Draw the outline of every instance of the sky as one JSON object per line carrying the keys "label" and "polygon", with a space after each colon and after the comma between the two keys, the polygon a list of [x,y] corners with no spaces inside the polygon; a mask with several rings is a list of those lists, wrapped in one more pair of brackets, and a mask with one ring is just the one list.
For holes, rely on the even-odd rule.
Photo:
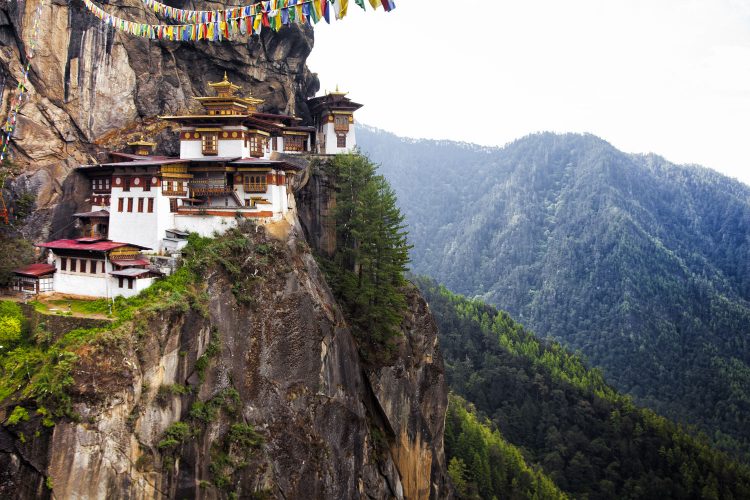
{"label": "sky", "polygon": [[678,164],[701,164],[750,184],[750,0],[395,0],[397,8],[389,13],[380,10],[363,12],[352,0],[345,20],[315,26],[315,46],[307,64],[320,78],[321,92],[339,87],[365,106],[355,114],[358,121],[407,137],[457,140],[499,146],[538,131],[593,133],[628,153],[656,153]]}

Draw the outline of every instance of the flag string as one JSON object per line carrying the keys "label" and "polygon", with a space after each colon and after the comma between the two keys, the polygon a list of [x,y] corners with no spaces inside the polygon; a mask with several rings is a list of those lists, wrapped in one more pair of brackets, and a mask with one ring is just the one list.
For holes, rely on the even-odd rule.
{"label": "flag string", "polygon": [[32,27],[32,35],[26,53],[26,63],[23,69],[22,78],[18,80],[17,91],[10,107],[3,130],[2,141],[0,149],[0,165],[3,162],[9,153],[10,145],[10,141],[16,128],[17,120],[17,115],[27,96],[28,92],[29,73],[31,68],[31,62],[34,57],[40,33],[41,18],[42,10],[45,0],[41,0],[35,11]]}
{"label": "flag string", "polygon": [[[333,10],[336,18],[341,20],[347,13],[348,0],[266,0],[240,7],[211,11],[196,11],[173,8],[155,0],[142,0],[145,6],[159,16],[174,20],[182,24],[152,24],[129,21],[110,14],[99,7],[91,0],[82,0],[88,10],[107,25],[135,36],[151,39],[179,41],[219,41],[237,36],[260,34],[263,28],[269,28],[276,31],[292,23],[315,24],[322,20],[330,22],[330,11]],[[396,7],[393,0],[369,0],[374,9],[381,4],[387,12]],[[354,1],[364,9],[364,0]]]}

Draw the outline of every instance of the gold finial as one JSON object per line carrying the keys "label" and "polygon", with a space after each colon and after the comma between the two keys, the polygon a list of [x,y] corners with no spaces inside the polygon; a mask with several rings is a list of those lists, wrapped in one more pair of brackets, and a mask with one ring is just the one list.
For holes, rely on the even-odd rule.
{"label": "gold finial", "polygon": [[224,82],[228,81],[228,78],[227,71],[225,71],[223,81],[226,81]]}
{"label": "gold finial", "polygon": [[347,92],[340,91],[339,86],[337,83],[335,91],[331,92],[328,92],[328,94],[332,95],[345,96],[349,93]]}

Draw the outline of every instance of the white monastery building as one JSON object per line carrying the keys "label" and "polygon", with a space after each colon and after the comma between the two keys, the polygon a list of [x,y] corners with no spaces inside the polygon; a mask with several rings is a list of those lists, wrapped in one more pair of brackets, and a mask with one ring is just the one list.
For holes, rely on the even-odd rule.
{"label": "white monastery building", "polygon": [[52,241],[37,246],[50,250],[49,268],[45,268],[44,283],[31,284],[29,270],[17,270],[18,286],[30,291],[53,288],[55,292],[98,297],[133,296],[148,286],[161,274],[150,266],[149,256],[168,254],[178,251],[185,245],[187,235],[192,232],[205,236],[221,233],[242,218],[251,218],[263,223],[281,219],[290,207],[289,179],[300,169],[285,155],[330,155],[351,152],[356,146],[354,111],[362,107],[338,91],[308,100],[308,106],[313,116],[313,125],[303,125],[297,116],[259,112],[262,99],[237,96],[238,86],[230,82],[225,74],[223,81],[208,84],[217,95],[196,98],[203,107],[202,113],[159,117],[176,125],[180,140],[179,157],[156,156],[151,154],[156,144],[144,140],[128,143],[131,152],[111,152],[112,162],[82,166],[77,169],[91,182],[90,211],[73,214],[81,222],[84,238]]}

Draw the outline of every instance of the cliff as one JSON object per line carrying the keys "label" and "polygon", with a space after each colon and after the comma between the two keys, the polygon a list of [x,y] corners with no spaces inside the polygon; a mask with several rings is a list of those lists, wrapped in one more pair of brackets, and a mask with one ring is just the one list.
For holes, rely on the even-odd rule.
{"label": "cliff", "polygon": [[[16,198],[29,193],[36,199],[36,212],[25,220],[25,234],[34,239],[43,239],[65,226],[61,215],[50,228],[57,206],[75,205],[75,196],[81,191],[74,181],[65,182],[73,167],[103,159],[104,149],[120,147],[144,132],[159,143],[160,153],[175,153],[174,137],[155,117],[190,110],[198,104],[191,97],[207,94],[207,82],[220,80],[226,71],[232,80],[254,96],[265,100],[262,110],[270,112],[294,112],[302,118],[309,118],[305,100],[319,89],[318,79],[304,65],[313,45],[312,28],[294,25],[274,34],[267,32],[260,37],[221,43],[185,43],[145,40],[115,32],[88,13],[80,0],[45,2],[41,16],[41,34],[31,66],[28,99],[22,107],[12,147],[14,161],[22,172],[9,186]],[[34,15],[40,0],[0,2],[0,118],[4,123],[25,63],[25,49],[31,41]],[[156,22],[156,17],[147,11],[140,0],[117,0],[104,4],[104,8],[125,18]],[[190,3],[179,0],[170,5],[190,7]]]}
{"label": "cliff", "polygon": [[[435,322],[416,288],[410,288],[396,357],[385,366],[366,366],[360,361],[355,340],[315,261],[296,217],[263,228],[246,224],[186,257],[186,268],[198,274],[194,284],[177,294],[175,276],[139,303],[132,320],[125,321],[111,331],[98,333],[74,352],[78,358],[71,373],[72,418],[63,418],[50,428],[43,427],[32,403],[26,402],[31,419],[1,428],[0,442],[0,496],[75,498],[442,498],[449,495],[443,445],[447,393]],[[0,411],[0,420],[5,422],[14,406],[6,401]]]}

